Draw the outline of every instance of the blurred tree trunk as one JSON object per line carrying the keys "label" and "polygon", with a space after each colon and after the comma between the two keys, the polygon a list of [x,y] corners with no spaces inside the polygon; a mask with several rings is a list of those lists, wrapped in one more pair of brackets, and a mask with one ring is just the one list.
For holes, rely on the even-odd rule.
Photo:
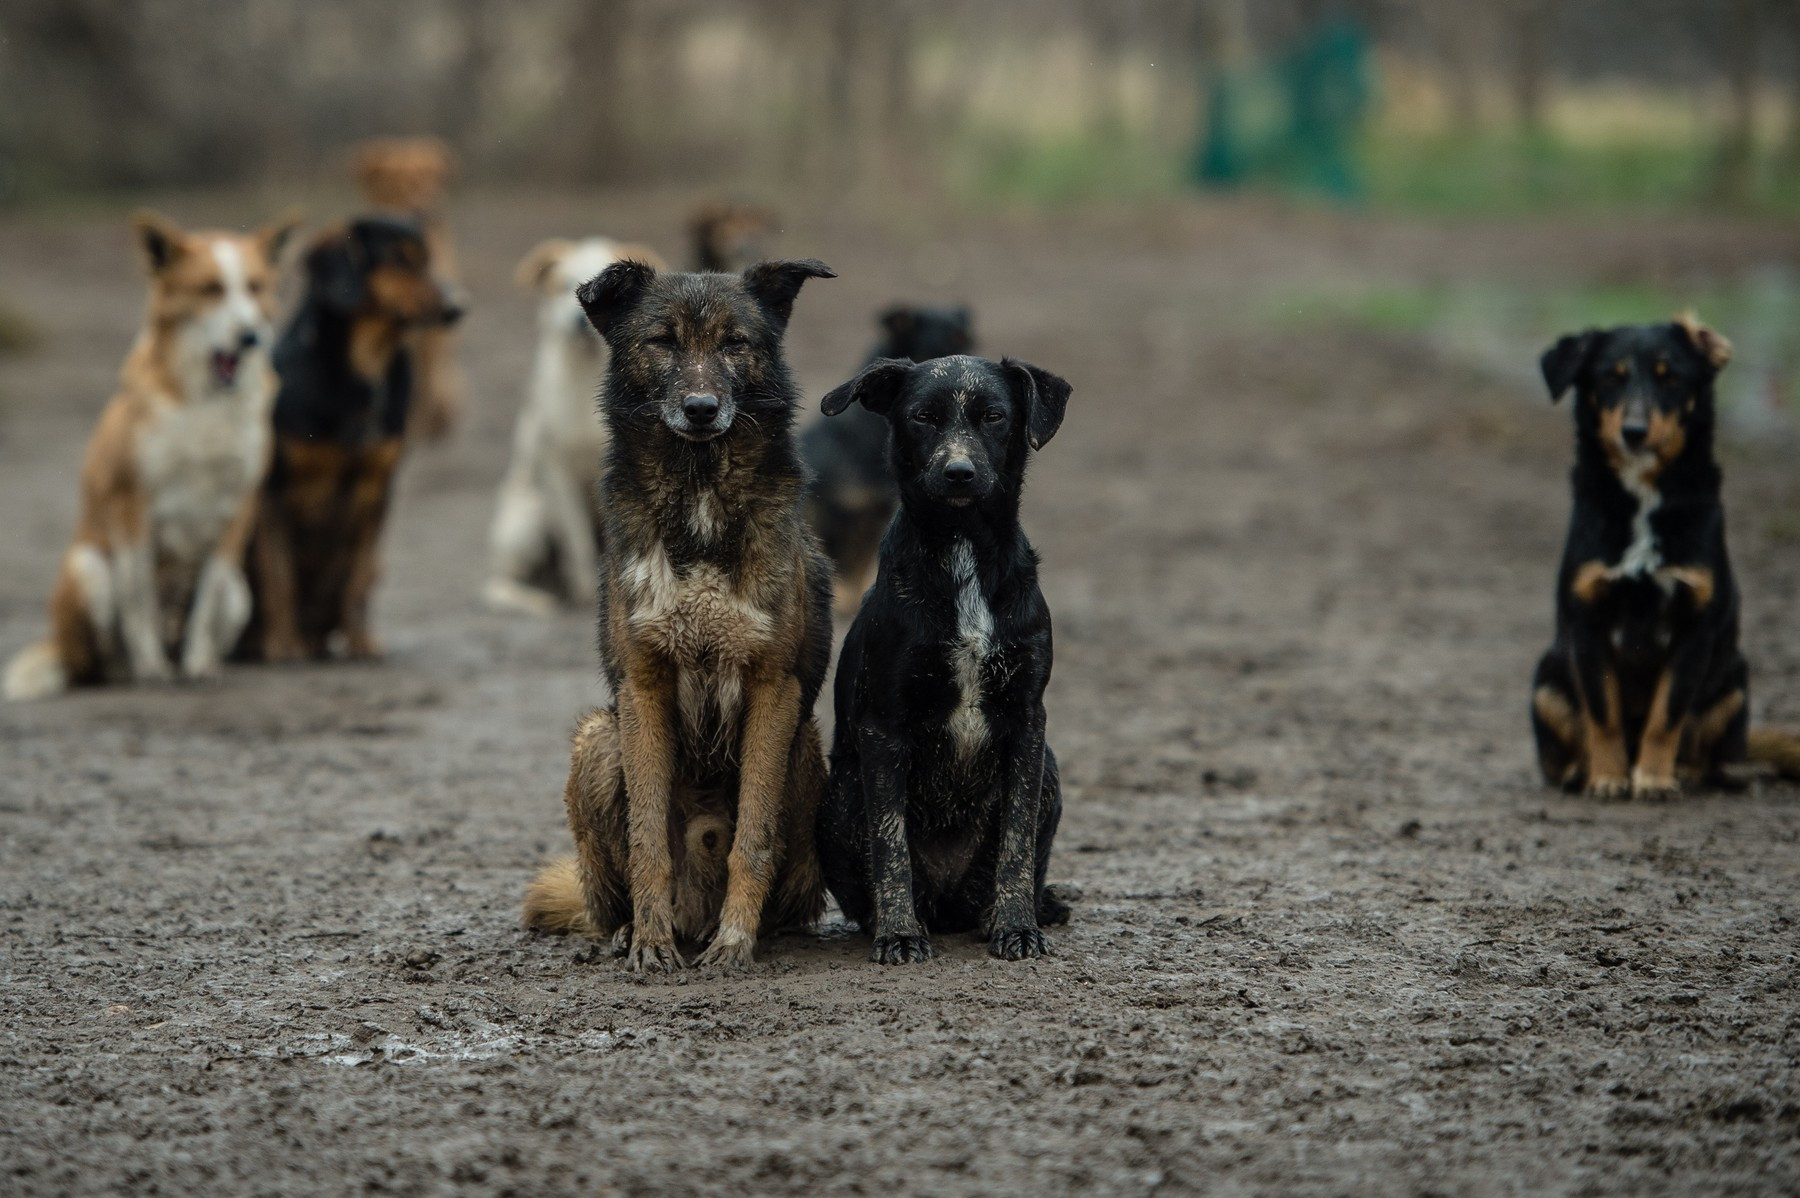
{"label": "blurred tree trunk", "polygon": [[1542,0],[1511,0],[1507,14],[1510,27],[1511,57],[1511,85],[1516,113],[1522,130],[1529,135],[1541,134],[1544,127],[1545,91],[1548,63],[1550,7]]}
{"label": "blurred tree trunk", "polygon": [[1751,198],[1754,186],[1753,174],[1756,130],[1756,99],[1760,82],[1759,43],[1764,32],[1763,5],[1757,0],[1719,0],[1718,20],[1720,67],[1727,86],[1728,106],[1726,122],[1709,186],[1713,200],[1730,204],[1743,204]]}
{"label": "blurred tree trunk", "polygon": [[628,176],[632,165],[632,148],[628,118],[630,99],[625,74],[628,55],[641,16],[642,0],[584,0],[576,8],[568,40],[569,55],[561,107],[560,135],[547,139],[545,148],[558,159],[551,168],[566,178],[584,182],[601,182]]}
{"label": "blurred tree trunk", "polygon": [[465,157],[473,161],[481,157],[481,147],[476,143],[490,90],[488,86],[498,54],[499,16],[487,0],[458,0],[453,12],[462,36],[461,52],[442,89],[440,131]]}

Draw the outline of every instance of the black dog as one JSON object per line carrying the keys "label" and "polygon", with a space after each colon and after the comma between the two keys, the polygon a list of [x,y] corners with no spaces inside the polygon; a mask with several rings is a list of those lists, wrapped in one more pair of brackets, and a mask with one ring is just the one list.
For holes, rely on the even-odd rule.
{"label": "black dog", "polygon": [[846,637],[835,682],[836,725],[830,785],[819,820],[819,852],[827,884],[846,916],[875,935],[872,960],[892,964],[930,957],[929,931],[985,930],[992,954],[1014,961],[1046,952],[1041,926],[1064,922],[1069,909],[1045,891],[1045,871],[1062,804],[1056,760],[1045,742],[1044,694],[1052,663],[1051,620],[1037,581],[1037,558],[1018,521],[1027,454],[1047,443],[1060,425],[1071,389],[1066,381],[1027,363],[952,356],[923,364],[881,359],[824,398],[821,409],[831,417],[856,402],[888,420],[902,507],[881,544],[878,575]]}
{"label": "black dog", "polygon": [[307,291],[273,356],[281,384],[274,407],[275,447],[259,505],[248,565],[254,597],[252,621],[240,643],[239,656],[275,661],[326,657],[330,638],[342,633],[349,657],[376,657],[380,651],[368,625],[367,603],[378,573],[376,553],[415,388],[411,340],[422,330],[447,327],[462,315],[459,302],[434,275],[425,238],[417,225],[405,219],[366,216],[320,236],[306,255]]}
{"label": "black dog", "polygon": [[[816,422],[801,434],[801,453],[811,473],[809,520],[834,568],[838,609],[853,612],[870,583],[877,549],[899,499],[887,461],[888,421],[868,411],[853,411],[839,419]],[[946,308],[895,306],[880,316],[882,338],[864,364],[885,358],[921,361],[975,352],[970,313],[965,307]]]}
{"label": "black dog", "polygon": [[1720,470],[1713,457],[1714,380],[1731,355],[1726,339],[1685,317],[1672,323],[1589,331],[1564,337],[1542,355],[1541,370],[1554,400],[1573,386],[1577,396],[1573,510],[1557,585],[1555,641],[1538,665],[1533,685],[1533,723],[1540,765],[1547,783],[1602,796],[1664,797],[1679,792],[1681,777],[1698,784],[1733,784],[1724,768],[1754,755],[1787,766],[1794,755],[1791,736],[1748,732],[1748,666],[1739,648],[1739,595],[1727,553]]}

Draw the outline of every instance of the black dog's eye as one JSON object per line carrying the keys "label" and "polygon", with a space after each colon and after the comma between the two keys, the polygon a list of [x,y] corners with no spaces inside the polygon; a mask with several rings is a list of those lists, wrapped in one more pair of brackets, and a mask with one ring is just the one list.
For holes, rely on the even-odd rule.
{"label": "black dog's eye", "polygon": [[1006,417],[1004,411],[997,409],[990,409],[983,413],[981,419],[984,424],[991,425],[997,425],[1003,422]]}
{"label": "black dog's eye", "polygon": [[921,409],[910,414],[909,421],[927,427],[936,427],[936,422],[932,413],[927,410]]}
{"label": "black dog's eye", "polygon": [[741,334],[734,334],[727,337],[723,343],[723,347],[727,352],[738,353],[746,351],[750,348],[749,338]]}
{"label": "black dog's eye", "polygon": [[676,345],[676,340],[672,332],[662,331],[649,335],[645,340],[646,344],[666,349],[673,349]]}

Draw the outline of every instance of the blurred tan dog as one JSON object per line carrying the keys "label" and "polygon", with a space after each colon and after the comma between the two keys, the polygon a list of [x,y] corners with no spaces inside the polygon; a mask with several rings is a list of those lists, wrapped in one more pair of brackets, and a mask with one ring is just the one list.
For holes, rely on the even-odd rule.
{"label": "blurred tan dog", "polygon": [[[455,154],[443,140],[430,137],[396,137],[365,140],[355,150],[354,173],[365,198],[374,206],[414,218],[422,227],[435,276],[454,289],[458,282],[457,264],[447,219],[446,189],[457,168]],[[464,377],[455,357],[457,333],[446,327],[420,331],[414,351],[417,402],[408,429],[427,440],[440,440],[449,435],[462,417],[466,392]]]}
{"label": "blurred tan dog", "polygon": [[4,676],[7,699],[37,699],[79,684],[207,676],[216,672],[250,616],[251,596],[241,567],[258,491],[269,462],[275,378],[270,362],[271,320],[279,255],[301,218],[293,213],[253,234],[184,231],[161,215],[140,211],[131,222],[151,278],[146,323],[121,370],[121,389],[105,408],[87,446],[80,475],[81,513],[50,601],[50,637],[15,656]]}
{"label": "blurred tan dog", "polygon": [[488,604],[498,609],[545,616],[563,605],[591,605],[596,584],[596,550],[600,533],[596,488],[603,466],[607,435],[595,404],[607,362],[607,346],[593,330],[575,296],[575,289],[613,263],[628,258],[666,269],[661,259],[647,247],[592,237],[580,240],[550,239],[533,248],[517,266],[515,278],[521,289],[540,294],[538,344],[524,402],[515,425],[513,456],[501,485],[491,535],[493,571],[483,593]]}

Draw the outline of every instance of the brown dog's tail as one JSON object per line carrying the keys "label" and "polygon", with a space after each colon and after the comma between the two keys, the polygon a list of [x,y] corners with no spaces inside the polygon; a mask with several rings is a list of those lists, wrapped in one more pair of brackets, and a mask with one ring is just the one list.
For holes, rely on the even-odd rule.
{"label": "brown dog's tail", "polygon": [[9,701],[26,701],[46,698],[69,689],[69,669],[52,641],[41,641],[19,652],[6,667],[0,690]]}
{"label": "brown dog's tail", "polygon": [[1800,780],[1800,733],[1782,730],[1758,729],[1749,731],[1747,741],[1749,758],[1773,767],[1783,777]]}
{"label": "brown dog's tail", "polygon": [[527,888],[522,913],[522,923],[525,928],[548,933],[564,933],[591,936],[596,932],[586,912],[577,863],[575,857],[564,857],[551,862],[542,869]]}

